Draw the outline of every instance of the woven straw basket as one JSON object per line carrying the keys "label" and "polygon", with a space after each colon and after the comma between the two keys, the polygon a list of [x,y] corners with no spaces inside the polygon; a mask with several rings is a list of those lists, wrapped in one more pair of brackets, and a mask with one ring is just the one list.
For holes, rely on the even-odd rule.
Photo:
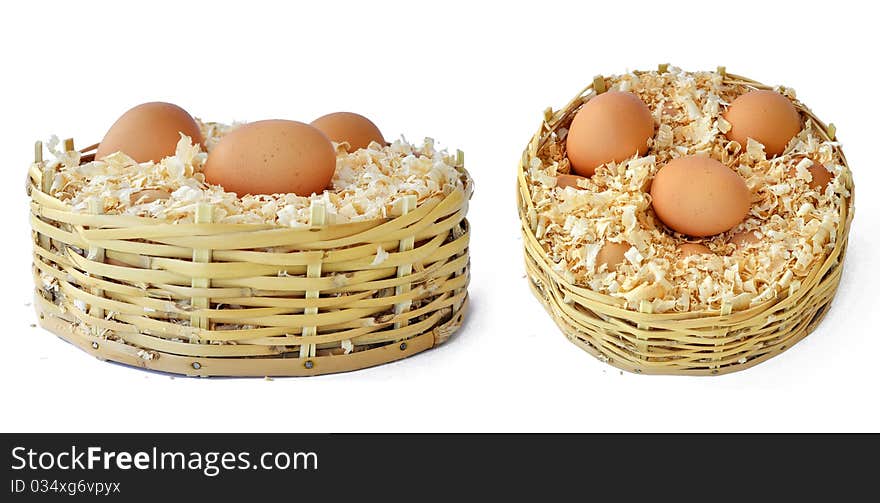
{"label": "woven straw basket", "polygon": [[[647,374],[711,375],[733,372],[753,366],[786,350],[810,333],[826,314],[840,280],[848,233],[854,209],[852,196],[842,205],[835,250],[802,281],[802,286],[791,294],[784,293],[768,301],[741,311],[733,311],[727,306],[716,312],[652,313],[647,309],[641,312],[625,309],[620,300],[570,283],[552,269],[552,264],[535,235],[535,211],[526,179],[527,167],[553,132],[562,127],[567,127],[580,107],[593,96],[606,90],[605,78],[598,76],[593,83],[561,110],[544,112],[544,121],[524,152],[518,169],[518,204],[530,287],[564,333],[571,341],[594,356],[623,370]],[[835,140],[835,126],[825,124],[799,103],[794,103],[805,120],[810,121],[825,140]],[[745,85],[756,90],[772,88],[741,76],[729,74],[722,68],[718,68],[726,83]],[[834,147],[843,162],[842,178],[851,194],[853,190],[852,176],[840,147]],[[665,72],[668,66],[660,64],[660,71]]]}
{"label": "woven straw basket", "polygon": [[[50,194],[43,182],[51,180],[53,174],[42,160],[42,145],[38,143],[28,179],[34,247],[35,305],[42,326],[97,357],[149,369],[196,376],[298,376],[350,371],[405,358],[439,345],[460,327],[466,308],[469,277],[469,229],[465,214],[473,186],[462,167],[466,186],[437,202],[416,205],[415,196],[405,196],[401,217],[337,225],[324,225],[323,207],[312,205],[312,227],[306,230],[264,225],[211,223],[211,206],[197,208],[195,223],[171,224],[151,218],[78,213]],[[374,266],[378,246],[387,251],[387,258]],[[65,149],[73,151],[73,141],[67,140]],[[86,155],[97,146],[82,150]]]}

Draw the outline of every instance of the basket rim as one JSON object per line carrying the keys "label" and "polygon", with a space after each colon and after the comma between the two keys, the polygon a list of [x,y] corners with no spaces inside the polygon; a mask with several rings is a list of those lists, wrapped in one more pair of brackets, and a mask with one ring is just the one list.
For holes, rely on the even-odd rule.
{"label": "basket rim", "polygon": [[[106,227],[130,227],[140,224],[147,226],[166,224],[171,225],[199,225],[217,228],[225,226],[232,230],[245,232],[257,230],[278,230],[312,232],[316,230],[332,228],[337,229],[345,227],[370,229],[406,216],[400,215],[348,222],[336,223],[300,228],[286,226],[276,223],[216,223],[196,224],[192,222],[176,222],[164,219],[118,214],[106,214],[99,217],[107,222]],[[43,144],[40,139],[34,143],[35,157],[28,169],[26,192],[32,204],[38,207],[77,214],[69,204],[56,198],[44,190],[42,186]],[[473,178],[464,166],[462,158],[462,165],[454,168],[460,173],[463,188],[456,188],[449,192],[417,204],[416,209],[423,208],[426,203],[440,203],[460,193],[466,202],[472,198],[474,190]],[[96,143],[78,150],[82,156],[80,163],[91,161],[99,144]],[[65,148],[73,149],[73,138],[64,140]]]}
{"label": "basket rim", "polygon": [[[621,299],[591,290],[587,287],[568,281],[554,270],[547,254],[530,228],[528,212],[533,207],[526,175],[530,161],[543,146],[550,135],[565,123],[591,98],[601,93],[593,92],[596,85],[604,86],[604,76],[599,75],[563,107],[555,111],[550,107],[545,109],[541,125],[528,143],[518,163],[517,190],[517,204],[523,238],[532,242],[532,247],[524,245],[524,249],[555,282],[565,285],[570,290],[583,292],[618,317],[631,320],[638,317],[640,322],[654,320],[658,321],[723,319],[732,321],[741,319],[745,321],[777,308],[784,303],[794,303],[810,289],[801,287],[793,296],[778,292],[771,298],[742,310],[736,310],[726,313],[721,309],[662,313],[644,312],[627,308]],[[841,205],[840,212],[842,225],[838,225],[834,250],[826,256],[824,261],[815,266],[806,278],[824,277],[833,267],[843,263],[848,242],[848,236],[855,208],[854,204],[855,194],[852,173],[839,141],[836,140],[836,128],[831,124],[827,124],[817,117],[799,99],[793,99],[793,103],[800,113],[813,123],[825,140],[835,142],[833,147],[842,162],[844,181],[849,192],[846,203]],[[786,88],[783,86],[770,86],[749,78],[727,72],[725,67],[718,67],[717,71],[724,79],[725,83],[740,84],[753,89],[767,89]],[[662,64],[657,67],[661,73],[667,71],[669,65]],[[652,72],[655,70],[632,70],[637,75]]]}

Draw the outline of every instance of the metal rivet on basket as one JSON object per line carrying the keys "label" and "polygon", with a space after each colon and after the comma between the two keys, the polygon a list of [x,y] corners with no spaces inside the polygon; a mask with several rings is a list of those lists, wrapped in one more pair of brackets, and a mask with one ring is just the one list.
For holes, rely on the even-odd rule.
{"label": "metal rivet on basket", "polygon": [[311,369],[314,367],[314,363],[312,360],[308,360],[304,363],[304,367],[307,369]]}
{"label": "metal rivet on basket", "polygon": [[401,342],[399,346],[399,348],[402,352],[403,351],[407,349],[407,343],[405,342]]}
{"label": "metal rivet on basket", "polygon": [[198,362],[193,362],[191,367],[197,370],[198,370],[201,368],[201,364]]}
{"label": "metal rivet on basket", "polygon": [[99,344],[96,342],[92,342],[91,347],[96,350],[99,348]]}

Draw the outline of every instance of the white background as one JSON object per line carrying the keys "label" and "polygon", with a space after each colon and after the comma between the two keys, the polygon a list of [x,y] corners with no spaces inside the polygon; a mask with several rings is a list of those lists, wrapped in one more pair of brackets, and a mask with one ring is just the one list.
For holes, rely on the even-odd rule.
{"label": "white background", "polygon": [[[2,191],[3,239],[2,329],[0,339],[1,430],[118,431],[796,431],[880,430],[878,395],[878,218],[877,105],[876,20],[864,2],[692,2],[550,2],[437,2],[422,7],[413,2],[307,2],[291,5],[248,2],[108,2],[87,7],[69,2],[16,2],[6,5],[0,23],[3,79],[0,85],[0,131],[4,155]],[[444,346],[397,363],[345,375],[271,380],[174,378],[98,361],[39,328],[33,328],[31,254],[24,180],[34,141],[55,134],[75,137],[80,147],[98,141],[119,114],[135,104],[155,100],[173,101],[201,118],[221,121],[284,118],[306,121],[337,109],[355,111],[372,118],[389,138],[402,133],[411,140],[431,135],[444,145],[463,149],[477,188],[469,211],[472,224],[472,309],[466,327]],[[664,61],[693,71],[721,66],[770,84],[789,84],[819,116],[836,124],[854,173],[858,198],[844,275],[834,306],[818,330],[788,352],[745,372],[714,378],[654,377],[623,374],[567,342],[529,291],[524,275],[515,196],[515,164],[547,106],[561,107],[597,74],[652,68]]]}

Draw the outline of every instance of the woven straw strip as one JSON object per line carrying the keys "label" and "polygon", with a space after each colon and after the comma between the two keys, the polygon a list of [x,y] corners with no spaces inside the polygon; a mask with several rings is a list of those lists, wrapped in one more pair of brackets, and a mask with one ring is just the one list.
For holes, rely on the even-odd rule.
{"label": "woven straw strip", "polygon": [[[411,279],[410,277],[413,271],[413,261],[408,262],[400,262],[397,266],[397,277]],[[404,254],[413,250],[416,236],[412,235],[400,240],[398,248],[400,253]],[[417,201],[415,196],[410,195],[403,198],[402,213],[406,215],[415,210]],[[394,312],[397,316],[409,310],[412,302],[410,298],[394,303]],[[411,291],[411,283],[407,282],[395,286],[395,296],[400,297]],[[399,329],[408,324],[408,320],[404,318],[394,323],[394,328]]]}
{"label": "woven straw strip", "polygon": [[[190,322],[193,327],[197,327],[203,329],[210,329],[210,320],[198,311],[198,308],[206,308],[210,306],[210,297],[199,295],[191,298],[191,306],[196,309],[190,316]],[[202,271],[188,273],[192,289],[208,289],[211,285],[211,278],[209,274],[202,274]],[[191,254],[192,258],[192,265],[201,264],[201,268],[208,268],[212,257],[212,249],[193,249]],[[196,224],[208,224],[212,223],[213,217],[213,208],[208,204],[198,204],[196,209],[195,220]],[[155,349],[162,351],[161,347]]]}
{"label": "woven straw strip", "polygon": [[299,358],[271,357],[254,358],[202,357],[179,356],[167,352],[148,360],[143,358],[143,350],[135,346],[116,341],[97,338],[70,331],[69,323],[64,320],[55,306],[39,296],[34,299],[41,325],[97,357],[144,368],[195,376],[223,375],[228,376],[253,376],[255,364],[263,371],[261,375],[290,376],[305,376],[356,370],[404,358],[426,350],[441,342],[449,332],[453,332],[460,326],[464,308],[445,324],[407,340],[406,345],[392,344],[350,354],[343,358],[333,355],[310,358],[313,364],[307,368]]}
{"label": "woven straw strip", "polygon": [[[312,201],[311,210],[311,227],[318,228],[325,226],[325,209],[322,203]],[[322,264],[320,260],[316,260],[306,266],[306,278],[320,278],[322,273]],[[314,344],[302,344],[300,347],[300,358],[316,356],[316,348]],[[317,333],[317,325],[308,325],[303,328],[301,335],[304,339],[314,337]],[[305,291],[305,299],[317,299],[320,295],[320,290],[319,289]],[[306,307],[303,312],[305,316],[318,314],[318,307]],[[272,327],[272,323],[258,321],[254,324],[268,325]],[[368,311],[363,311],[363,316],[374,314]],[[283,326],[297,323],[284,323],[280,326]],[[249,323],[244,321],[235,322],[242,324]]]}

